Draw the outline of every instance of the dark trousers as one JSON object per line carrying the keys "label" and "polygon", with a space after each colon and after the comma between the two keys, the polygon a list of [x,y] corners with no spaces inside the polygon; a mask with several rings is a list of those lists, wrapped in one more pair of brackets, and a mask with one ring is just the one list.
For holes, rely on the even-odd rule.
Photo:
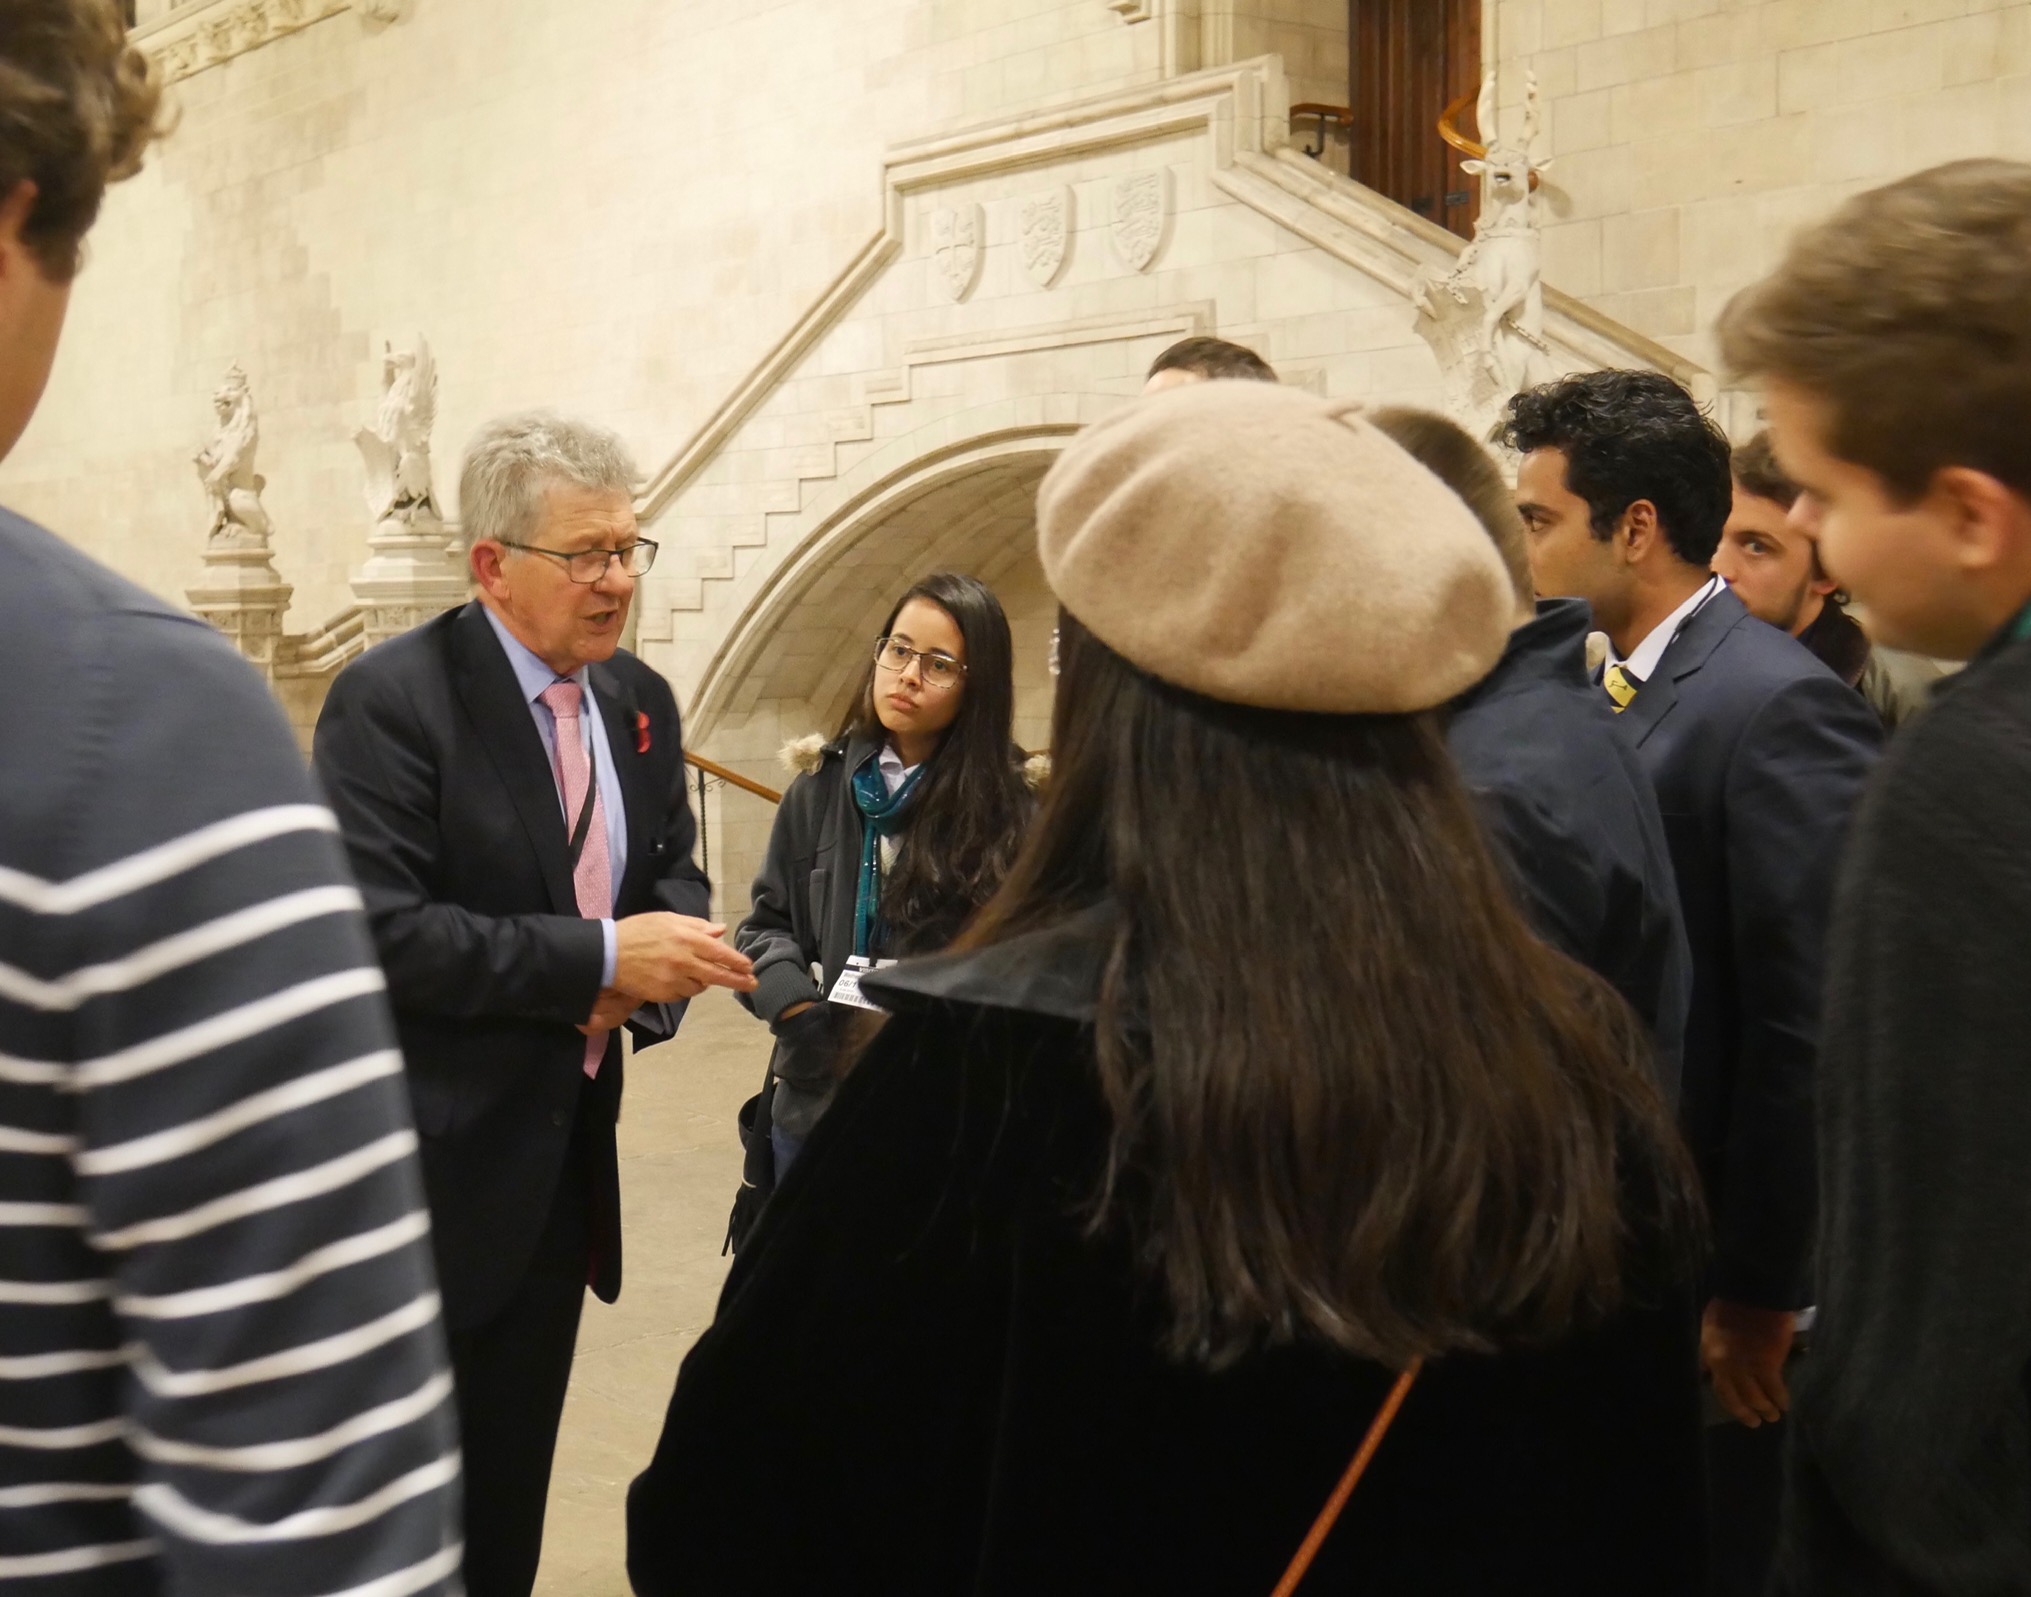
{"label": "dark trousers", "polygon": [[1783,1487],[1783,1460],[1788,1424],[1781,1422],[1752,1429],[1731,1420],[1705,1427],[1705,1453],[1708,1496],[1709,1597],[1764,1597],[1769,1588],[1779,1532]]}
{"label": "dark trousers", "polygon": [[590,1246],[588,1218],[589,1161],[585,1156],[586,1114],[580,1113],[542,1238],[520,1285],[500,1312],[480,1325],[448,1333],[463,1447],[465,1531],[464,1576],[468,1597],[529,1597],[537,1577],[551,1468],[585,1294]]}

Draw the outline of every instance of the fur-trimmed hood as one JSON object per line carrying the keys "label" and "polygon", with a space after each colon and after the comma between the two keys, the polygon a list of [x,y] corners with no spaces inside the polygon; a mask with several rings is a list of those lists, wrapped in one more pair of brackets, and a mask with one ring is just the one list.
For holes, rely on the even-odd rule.
{"label": "fur-trimmed hood", "polygon": [[[816,733],[787,741],[778,753],[784,768],[797,775],[814,775],[821,769],[828,754],[844,751],[845,739],[828,739]],[[1026,755],[1023,765],[1024,780],[1032,791],[1041,792],[1048,782],[1051,766],[1048,751]]]}
{"label": "fur-trimmed hood", "polygon": [[827,752],[832,746],[832,741],[818,733],[785,742],[779,753],[780,763],[793,774],[814,775],[821,769]]}

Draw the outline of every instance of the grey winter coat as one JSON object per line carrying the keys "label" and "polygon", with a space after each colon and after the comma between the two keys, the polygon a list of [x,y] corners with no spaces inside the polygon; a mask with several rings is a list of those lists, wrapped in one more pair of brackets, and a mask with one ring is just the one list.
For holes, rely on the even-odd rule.
{"label": "grey winter coat", "polygon": [[[791,746],[804,769],[782,798],[763,866],[753,882],[750,912],[734,934],[734,946],[753,960],[758,988],[738,999],[774,1030],[777,1040],[771,1068],[778,1082],[772,1105],[773,1123],[789,1135],[804,1137],[824,1112],[835,1084],[842,1025],[824,998],[852,952],[855,896],[862,845],[862,821],[851,790],[851,773],[880,747],[877,738],[861,735],[814,747],[808,743]],[[785,1023],[782,1012],[803,1002],[818,1005]]]}

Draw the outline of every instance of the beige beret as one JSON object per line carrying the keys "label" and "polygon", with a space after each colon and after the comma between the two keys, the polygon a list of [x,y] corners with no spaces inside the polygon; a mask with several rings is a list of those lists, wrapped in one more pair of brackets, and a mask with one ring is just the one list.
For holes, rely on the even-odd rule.
{"label": "beige beret", "polygon": [[1113,650],[1155,677],[1219,700],[1264,708],[1331,713],[1403,713],[1441,705],[1481,679],[1499,659],[1515,616],[1515,593],[1489,534],[1441,480],[1358,416],[1359,405],[1258,382],[1214,381],[1144,397],[1084,430],[1061,455],[1039,489],[1039,553],[1046,579],[1065,608]]}

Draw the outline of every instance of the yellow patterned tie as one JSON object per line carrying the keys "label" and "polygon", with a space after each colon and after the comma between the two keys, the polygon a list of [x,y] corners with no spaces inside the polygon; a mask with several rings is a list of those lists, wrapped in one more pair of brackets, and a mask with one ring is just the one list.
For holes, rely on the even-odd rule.
{"label": "yellow patterned tie", "polygon": [[1612,701],[1615,713],[1621,713],[1632,703],[1641,686],[1641,681],[1625,671],[1622,665],[1609,662],[1604,671],[1603,683]]}

